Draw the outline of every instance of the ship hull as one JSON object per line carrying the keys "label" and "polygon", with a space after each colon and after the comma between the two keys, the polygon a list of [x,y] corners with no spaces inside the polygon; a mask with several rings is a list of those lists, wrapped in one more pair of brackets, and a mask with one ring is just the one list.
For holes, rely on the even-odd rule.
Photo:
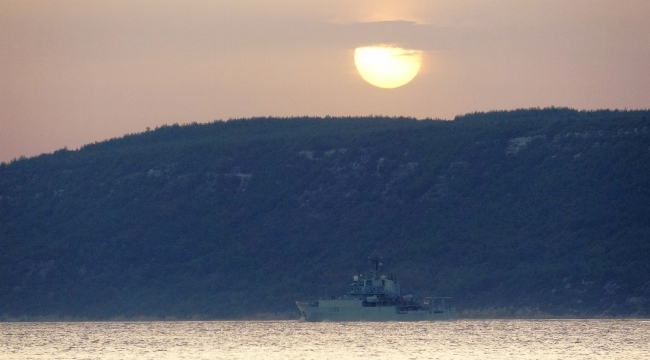
{"label": "ship hull", "polygon": [[453,317],[451,311],[438,311],[431,309],[424,309],[412,310],[396,307],[398,306],[386,306],[366,307],[362,306],[362,301],[356,300],[321,300],[317,302],[296,302],[303,318],[307,321],[313,322],[328,321],[373,321],[377,322],[386,321],[430,321],[449,320]]}

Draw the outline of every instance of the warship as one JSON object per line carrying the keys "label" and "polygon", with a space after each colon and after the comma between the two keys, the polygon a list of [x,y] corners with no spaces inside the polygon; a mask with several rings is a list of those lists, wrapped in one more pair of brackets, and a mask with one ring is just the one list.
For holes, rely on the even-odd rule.
{"label": "warship", "polygon": [[381,259],[375,251],[369,258],[371,265],[371,270],[367,273],[354,276],[348,293],[338,298],[323,299],[305,302],[295,301],[303,320],[311,322],[328,321],[425,321],[448,320],[452,318],[452,310],[445,307],[445,300],[450,297],[425,297],[418,301],[411,295],[401,295],[400,286],[394,274],[380,274]]}

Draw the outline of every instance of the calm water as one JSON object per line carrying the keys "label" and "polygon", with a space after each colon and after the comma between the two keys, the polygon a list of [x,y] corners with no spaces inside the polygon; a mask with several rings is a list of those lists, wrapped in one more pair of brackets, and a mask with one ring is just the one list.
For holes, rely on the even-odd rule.
{"label": "calm water", "polygon": [[650,320],[490,320],[486,321],[468,321],[401,323],[309,323],[293,321],[262,322],[105,322],[71,323],[0,323],[0,359],[284,359],[566,359],[650,359]]}

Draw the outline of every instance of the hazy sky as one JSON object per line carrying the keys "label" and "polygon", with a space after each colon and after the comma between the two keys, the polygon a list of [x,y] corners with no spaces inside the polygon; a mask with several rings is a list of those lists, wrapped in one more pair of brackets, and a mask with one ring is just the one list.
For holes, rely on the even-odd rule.
{"label": "hazy sky", "polygon": [[[400,115],[422,118],[449,118],[469,112],[533,107],[566,106],[581,109],[622,108],[650,108],[650,0],[208,0],[0,0],[0,162],[64,148],[75,149],[81,145],[165,125],[257,116]],[[356,72],[353,59],[354,47],[384,43],[423,51],[423,66],[418,76],[408,85],[390,90],[375,88],[364,81]]]}

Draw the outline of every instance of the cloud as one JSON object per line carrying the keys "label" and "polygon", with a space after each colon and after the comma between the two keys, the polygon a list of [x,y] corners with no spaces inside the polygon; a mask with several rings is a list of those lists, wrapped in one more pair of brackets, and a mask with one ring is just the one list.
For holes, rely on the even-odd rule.
{"label": "cloud", "polygon": [[[1,0],[0,5],[0,139],[0,161],[15,156],[119,135],[168,122],[261,115],[312,114],[364,114],[377,111],[410,116],[449,117],[464,112],[532,106],[563,105],[585,108],[620,107],[637,108],[649,105],[650,43],[650,0],[490,0],[309,0],[189,0],[185,1],[165,0]],[[374,44],[390,44],[425,52],[423,67],[415,82],[389,96],[404,95],[399,101],[388,101],[358,80],[352,59],[354,48]]]}

